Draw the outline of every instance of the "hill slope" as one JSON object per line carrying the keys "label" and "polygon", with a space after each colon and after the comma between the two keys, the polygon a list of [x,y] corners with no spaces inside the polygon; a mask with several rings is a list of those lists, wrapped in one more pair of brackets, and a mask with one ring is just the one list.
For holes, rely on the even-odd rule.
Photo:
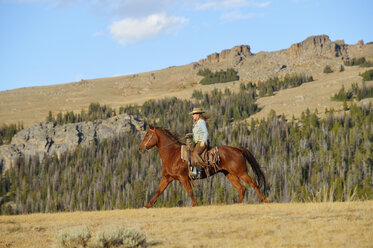
{"label": "hill slope", "polygon": [[76,226],[86,225],[92,230],[94,240],[96,232],[106,229],[108,225],[125,225],[130,228],[136,228],[146,235],[150,247],[318,247],[371,247],[373,240],[373,202],[368,200],[363,202],[304,203],[276,204],[278,203],[249,205],[243,204],[229,205],[175,208],[120,210],[93,212],[81,212],[50,214],[39,214],[12,216],[0,216],[0,247],[53,247],[56,243],[55,234],[61,230],[68,230]]}
{"label": "hill slope", "polygon": [[[150,99],[157,99],[169,96],[176,96],[182,98],[189,98],[194,89],[210,90],[214,87],[231,87],[232,83],[218,86],[202,86],[197,83],[202,78],[196,74],[201,69],[208,68],[214,71],[222,69],[234,68],[238,73],[242,82],[261,80],[275,76],[281,77],[289,73],[304,73],[312,76],[316,79],[323,79],[322,69],[328,64],[336,71],[345,59],[364,56],[373,56],[373,44],[360,42],[355,45],[347,45],[342,41],[331,41],[327,35],[311,37],[286,49],[272,52],[260,52],[256,54],[251,53],[249,45],[242,45],[210,55],[199,61],[184,66],[172,67],[157,71],[117,77],[87,80],[83,80],[79,82],[49,86],[24,88],[0,92],[0,124],[6,124],[22,122],[27,127],[36,122],[44,120],[50,110],[54,112],[77,111],[88,108],[90,103],[97,102],[116,108],[129,104],[140,104]],[[360,70],[347,70],[348,77],[357,77]],[[323,88],[323,92],[327,95],[335,93],[334,89],[339,87],[332,88]],[[318,96],[319,92],[312,91],[306,93]],[[325,79],[333,81],[334,73]],[[339,80],[335,79],[337,83],[342,84]]]}

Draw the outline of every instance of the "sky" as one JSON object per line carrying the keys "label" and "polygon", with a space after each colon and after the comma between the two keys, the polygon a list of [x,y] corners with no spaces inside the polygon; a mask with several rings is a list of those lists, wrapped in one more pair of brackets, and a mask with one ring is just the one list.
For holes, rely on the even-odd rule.
{"label": "sky", "polygon": [[373,0],[220,0],[0,0],[0,91],[18,88],[66,83],[89,79],[118,76],[157,70],[196,62],[210,54],[239,45],[250,45],[252,52],[269,51],[276,51],[289,48],[292,44],[300,42],[313,35],[327,34],[332,41],[343,39],[346,44],[356,44],[360,39],[366,43],[373,41],[373,16],[371,12],[373,8]]}

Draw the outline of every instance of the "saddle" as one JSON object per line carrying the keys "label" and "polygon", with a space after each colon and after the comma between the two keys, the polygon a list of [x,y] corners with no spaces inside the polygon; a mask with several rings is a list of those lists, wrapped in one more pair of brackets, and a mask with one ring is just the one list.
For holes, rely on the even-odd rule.
{"label": "saddle", "polygon": [[204,151],[201,155],[202,161],[203,159],[203,164],[198,163],[198,161],[194,161],[194,160],[191,155],[193,151],[194,148],[192,142],[188,143],[187,141],[186,145],[182,145],[181,148],[181,159],[184,161],[188,162],[189,166],[189,167],[193,167],[197,165],[198,165],[202,166],[205,171],[207,177],[208,177],[210,173],[209,172],[211,168],[215,172],[217,172],[219,168],[220,161],[220,157],[218,147],[209,148]]}
{"label": "saddle", "polygon": [[[217,167],[220,163],[220,157],[218,149],[218,147],[214,147],[212,148],[206,149],[201,155],[201,157],[206,166],[210,166]],[[189,162],[192,164],[196,164],[197,162],[198,161],[194,161],[191,157],[191,154],[193,150],[188,149],[187,145],[182,145],[181,148],[181,159],[184,161]]]}

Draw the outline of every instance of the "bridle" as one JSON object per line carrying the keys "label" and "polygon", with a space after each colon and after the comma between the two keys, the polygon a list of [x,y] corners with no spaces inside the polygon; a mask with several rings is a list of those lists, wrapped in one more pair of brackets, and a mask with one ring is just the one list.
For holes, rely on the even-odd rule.
{"label": "bridle", "polygon": [[149,142],[153,137],[155,135],[155,131],[150,129],[149,129],[152,133],[151,137],[147,140],[146,144],[144,145],[147,150],[148,150],[147,146]]}

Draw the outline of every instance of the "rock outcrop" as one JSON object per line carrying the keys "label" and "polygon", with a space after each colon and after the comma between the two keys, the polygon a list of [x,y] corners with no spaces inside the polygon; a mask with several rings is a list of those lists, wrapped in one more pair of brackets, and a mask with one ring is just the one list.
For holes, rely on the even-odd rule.
{"label": "rock outcrop", "polygon": [[299,43],[294,44],[289,48],[290,58],[296,58],[300,56],[307,56],[312,57],[319,56],[323,56],[332,58],[337,57],[346,57],[348,53],[347,52],[347,45],[344,44],[344,41],[340,41],[332,42],[327,35],[322,35],[318,36],[313,36],[309,37],[305,40]]}
{"label": "rock outcrop", "polygon": [[289,74],[303,74],[316,76],[321,73],[326,65],[338,70],[343,63],[350,58],[366,56],[373,56],[373,43],[364,44],[363,40],[354,45],[345,44],[344,40],[331,41],[328,35],[311,36],[300,42],[292,45],[287,49],[271,52],[260,52],[253,54],[250,50],[250,46],[246,45],[237,46],[230,49],[208,55],[207,57],[193,64],[193,69],[198,72],[201,69],[207,68],[213,71],[225,70],[229,68],[234,68],[242,81],[251,81],[255,82],[273,77],[283,77]]}
{"label": "rock outcrop", "polygon": [[11,166],[14,160],[23,154],[26,157],[37,155],[42,159],[45,154],[52,155],[56,154],[58,156],[67,151],[75,148],[79,145],[83,146],[87,146],[99,140],[105,139],[121,135],[129,132],[133,129],[140,131],[144,131],[144,123],[131,116],[126,114],[122,114],[103,121],[99,123],[87,122],[68,124],[57,126],[50,122],[41,122],[21,131],[14,136],[10,145],[6,145],[0,146],[0,167],[5,171]]}
{"label": "rock outcrop", "polygon": [[227,49],[220,52],[222,53],[214,53],[210,55],[208,55],[205,60],[204,58],[198,62],[204,64],[225,63],[229,64],[232,66],[238,65],[244,58],[248,57],[253,55],[250,50],[250,46],[246,45],[242,45],[240,46],[236,46],[231,49]]}

